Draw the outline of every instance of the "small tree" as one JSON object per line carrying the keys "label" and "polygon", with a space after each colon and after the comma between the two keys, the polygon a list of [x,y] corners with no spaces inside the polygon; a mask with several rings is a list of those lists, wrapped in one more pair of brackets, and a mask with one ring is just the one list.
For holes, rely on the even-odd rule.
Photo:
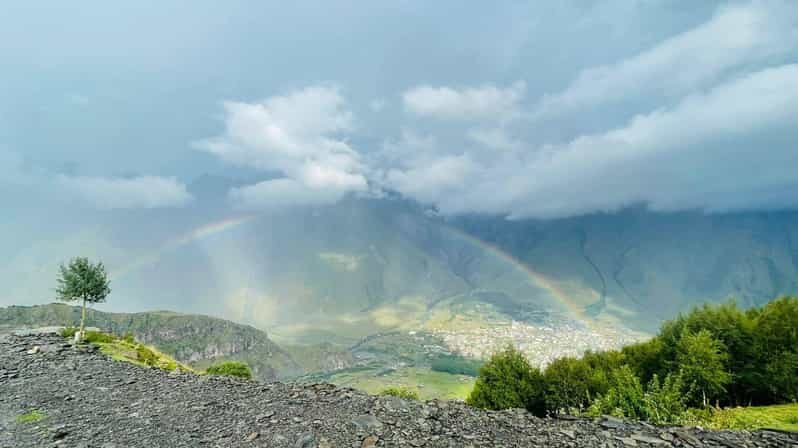
{"label": "small tree", "polygon": [[724,346],[721,342],[713,338],[712,334],[705,329],[695,333],[684,332],[677,344],[677,361],[681,377],[687,390],[686,394],[688,405],[695,406],[700,405],[707,406],[709,402],[718,398],[726,392],[726,387],[732,379],[731,375],[725,370],[724,364],[728,356]]}
{"label": "small tree", "polygon": [[477,380],[466,402],[470,405],[476,407],[496,410],[512,408],[524,408],[537,415],[545,415],[545,405],[543,377],[539,369],[533,367],[522,353],[509,345],[504,351],[494,354],[487,363],[480,368]]}
{"label": "small tree", "polygon": [[86,303],[102,303],[111,292],[110,285],[104,266],[101,262],[93,264],[86,258],[80,257],[71,260],[68,265],[60,265],[60,274],[57,280],[58,284],[56,291],[58,300],[69,302],[82,300],[82,308],[79,338],[83,338],[85,325]]}

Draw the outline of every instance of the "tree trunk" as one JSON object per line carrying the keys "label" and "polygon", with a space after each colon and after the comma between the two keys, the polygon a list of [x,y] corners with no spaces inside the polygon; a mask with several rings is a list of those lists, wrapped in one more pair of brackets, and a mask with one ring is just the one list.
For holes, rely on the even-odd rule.
{"label": "tree trunk", "polygon": [[86,300],[84,296],[83,301],[80,327],[79,334],[79,338],[81,342],[84,338],[84,328],[86,309]]}

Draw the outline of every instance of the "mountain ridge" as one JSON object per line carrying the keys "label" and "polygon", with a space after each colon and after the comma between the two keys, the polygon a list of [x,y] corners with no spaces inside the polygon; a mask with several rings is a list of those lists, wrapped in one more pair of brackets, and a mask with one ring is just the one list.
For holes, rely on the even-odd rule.
{"label": "mountain ridge", "polygon": [[[248,325],[240,324],[219,318],[197,314],[184,314],[166,310],[131,313],[112,313],[87,308],[87,324],[120,335],[132,333],[137,340],[151,345],[183,362],[202,368],[213,362],[221,360],[238,360],[247,362],[258,379],[269,380],[301,373],[301,369],[289,354],[272,341],[265,332]],[[80,322],[80,308],[58,303],[44,305],[24,306],[11,306],[0,309],[0,331],[24,327],[36,327],[48,325],[75,326]]]}

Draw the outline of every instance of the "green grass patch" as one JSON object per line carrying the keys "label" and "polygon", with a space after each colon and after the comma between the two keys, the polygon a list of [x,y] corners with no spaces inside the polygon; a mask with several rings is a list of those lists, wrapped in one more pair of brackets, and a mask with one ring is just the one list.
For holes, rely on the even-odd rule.
{"label": "green grass patch", "polygon": [[465,376],[433,371],[427,368],[415,367],[406,367],[388,371],[379,368],[367,369],[348,369],[344,371],[337,371],[327,376],[325,380],[337,385],[355,388],[371,394],[379,394],[387,388],[394,387],[416,392],[421,400],[440,399],[463,400],[467,397],[474,385],[474,378]]}
{"label": "green grass patch", "polygon": [[401,387],[392,387],[385,388],[379,395],[385,395],[394,396],[408,400],[419,400],[419,395],[416,391],[408,389]]}
{"label": "green grass patch", "polygon": [[[152,347],[136,342],[131,333],[122,336],[96,331],[87,331],[83,340],[98,346],[101,352],[118,361],[127,362],[140,366],[157,368],[167,371],[179,370],[194,373],[200,373],[186,365],[181,363]],[[73,327],[62,330],[62,336],[69,337],[74,336]]]}
{"label": "green grass patch", "polygon": [[227,361],[212,365],[206,369],[206,373],[210,375],[214,375],[229,376],[247,379],[252,379],[252,373],[248,365],[242,362],[231,361]]}
{"label": "green grass patch", "polygon": [[34,423],[42,420],[46,418],[46,415],[42,412],[38,410],[34,409],[27,413],[19,415],[16,418],[17,423],[23,423],[21,424],[30,423]]}
{"label": "green grass patch", "polygon": [[480,368],[484,363],[478,360],[468,359],[458,355],[439,355],[431,361],[431,369],[435,371],[448,373],[456,375],[464,375],[473,377],[477,376]]}
{"label": "green grass patch", "polygon": [[690,422],[714,429],[738,429],[742,430],[773,429],[798,432],[798,403],[778,405],[743,407],[718,409],[706,412],[691,411],[695,422]]}

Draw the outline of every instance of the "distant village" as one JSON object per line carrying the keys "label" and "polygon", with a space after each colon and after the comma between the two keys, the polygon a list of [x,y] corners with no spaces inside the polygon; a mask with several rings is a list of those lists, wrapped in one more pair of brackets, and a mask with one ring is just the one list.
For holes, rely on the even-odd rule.
{"label": "distant village", "polygon": [[645,339],[645,335],[623,328],[615,328],[604,325],[592,324],[574,320],[558,320],[536,325],[513,321],[505,325],[494,324],[467,330],[436,330],[432,333],[440,338],[450,351],[472,358],[483,359],[511,344],[526,354],[531,363],[542,368],[558,358],[568,356],[580,356],[587,350],[597,351],[615,349]]}

